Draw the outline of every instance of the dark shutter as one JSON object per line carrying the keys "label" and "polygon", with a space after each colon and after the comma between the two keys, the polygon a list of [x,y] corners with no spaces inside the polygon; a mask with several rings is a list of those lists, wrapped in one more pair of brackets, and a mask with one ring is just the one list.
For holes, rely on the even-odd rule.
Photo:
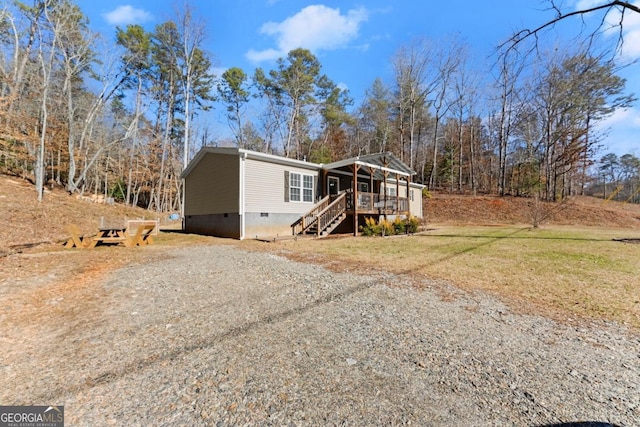
{"label": "dark shutter", "polygon": [[290,185],[290,179],[289,175],[290,175],[289,171],[285,171],[284,174],[284,199],[285,203],[290,201],[290,193],[289,189]]}

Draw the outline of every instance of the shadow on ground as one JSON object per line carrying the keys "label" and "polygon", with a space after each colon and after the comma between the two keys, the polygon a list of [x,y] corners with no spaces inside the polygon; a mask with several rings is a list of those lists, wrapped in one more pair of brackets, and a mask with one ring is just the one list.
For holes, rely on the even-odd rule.
{"label": "shadow on ground", "polygon": [[620,427],[620,426],[606,422],[590,421],[586,421],[582,422],[575,422],[559,423],[538,425],[534,427]]}

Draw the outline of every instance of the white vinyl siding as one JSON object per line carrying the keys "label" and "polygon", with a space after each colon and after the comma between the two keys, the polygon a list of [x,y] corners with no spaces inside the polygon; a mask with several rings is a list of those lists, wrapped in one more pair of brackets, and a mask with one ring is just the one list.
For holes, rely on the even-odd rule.
{"label": "white vinyl siding", "polygon": [[287,183],[290,183],[292,174],[309,175],[314,184],[317,179],[317,172],[288,165],[283,165],[247,158],[245,168],[245,212],[293,213],[301,214],[309,210],[312,205],[312,201],[307,203],[301,202],[291,203],[286,201],[291,200],[290,186],[283,185],[287,174]]}
{"label": "white vinyl siding", "polygon": [[185,215],[221,214],[238,212],[239,206],[239,158],[235,155],[223,155],[210,153],[204,156],[200,161],[198,168],[194,169],[185,179]]}
{"label": "white vinyl siding", "polygon": [[[409,205],[410,213],[412,216],[423,217],[422,194],[422,187],[415,186],[411,183],[409,191]],[[387,184],[387,192],[383,191],[385,186],[381,185],[381,194],[386,194],[390,197],[396,197],[396,182],[391,180]],[[407,183],[401,181],[399,189],[399,197],[407,197]]]}

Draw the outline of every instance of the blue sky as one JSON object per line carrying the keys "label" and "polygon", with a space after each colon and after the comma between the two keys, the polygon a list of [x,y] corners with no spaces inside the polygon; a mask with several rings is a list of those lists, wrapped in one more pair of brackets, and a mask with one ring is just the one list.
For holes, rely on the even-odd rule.
{"label": "blue sky", "polygon": [[[334,81],[348,88],[357,103],[377,76],[390,83],[392,77],[391,58],[401,45],[416,37],[425,37],[436,41],[458,36],[470,46],[472,59],[478,69],[488,70],[495,47],[509,37],[516,30],[535,27],[552,17],[553,13],[547,9],[548,3],[541,0],[451,0],[447,2],[432,0],[362,0],[358,1],[248,0],[192,0],[188,2],[206,27],[207,38],[204,47],[212,56],[215,65],[219,71],[236,65],[251,75],[257,66],[270,70],[276,58],[285,56],[289,50],[300,46],[311,50],[321,62],[324,73]],[[113,39],[116,26],[124,27],[128,24],[141,24],[149,30],[175,16],[175,10],[183,8],[184,2],[171,0],[125,0],[121,2],[94,0],[77,0],[78,5],[90,19],[92,29],[100,32],[107,38]],[[629,152],[640,156],[640,107],[616,113],[605,125],[613,127],[606,141],[609,150],[622,154]],[[629,58],[640,58],[640,15],[626,17],[625,55]],[[623,75],[628,81],[628,90],[640,95],[639,64],[626,69]],[[578,35],[582,21],[575,19],[556,28],[552,34]],[[602,3],[597,0],[564,0],[566,10]]]}

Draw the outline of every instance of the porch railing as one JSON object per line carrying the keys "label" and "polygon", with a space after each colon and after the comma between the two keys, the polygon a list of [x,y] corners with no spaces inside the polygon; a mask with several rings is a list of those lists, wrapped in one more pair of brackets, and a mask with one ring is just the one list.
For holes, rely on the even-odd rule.
{"label": "porch railing", "polygon": [[324,209],[318,213],[318,224],[316,232],[318,236],[326,229],[340,216],[346,211],[346,193],[342,193],[334,200]]}
{"label": "porch railing", "polygon": [[327,196],[322,199],[309,211],[301,216],[301,218],[291,225],[294,236],[303,233],[317,222],[318,213],[326,208],[330,203],[330,196]]}
{"label": "porch railing", "polygon": [[336,196],[327,196],[315,205],[310,211],[306,213],[292,225],[292,231],[295,236],[306,232],[314,227],[317,235],[320,235],[334,220],[345,212],[346,208],[346,192]]}
{"label": "porch railing", "polygon": [[[358,192],[357,197],[357,211],[369,211],[367,212],[379,211],[385,213],[400,213],[409,211],[409,199],[404,197],[399,197],[391,195],[382,195],[375,193]],[[353,200],[353,192],[348,192],[347,209],[350,210],[355,210],[355,206]]]}

